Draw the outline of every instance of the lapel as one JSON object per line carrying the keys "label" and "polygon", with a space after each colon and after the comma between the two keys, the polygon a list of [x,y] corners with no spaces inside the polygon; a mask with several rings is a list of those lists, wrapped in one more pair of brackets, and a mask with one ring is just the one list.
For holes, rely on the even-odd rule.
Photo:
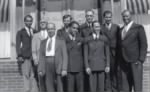
{"label": "lapel", "polygon": [[[132,29],[137,25],[134,23],[133,22],[132,26],[131,26],[126,34],[126,35],[123,40],[126,40],[124,39],[128,38],[128,35],[129,37],[132,33],[133,32],[135,31],[133,30]],[[122,28],[121,35],[122,37],[122,32],[123,30]]]}
{"label": "lapel", "polygon": [[102,28],[105,35],[110,39],[111,39],[111,34],[112,30],[113,26],[112,28],[113,25],[112,24],[110,30],[108,30],[108,29],[105,25],[104,23],[102,27]]}
{"label": "lapel", "polygon": [[[97,49],[98,48],[100,47],[96,44],[100,44],[97,42],[100,40],[97,39],[92,41],[93,43],[92,42],[92,47],[94,47],[94,53]],[[100,32],[99,35],[100,36],[101,36]],[[94,33],[93,31],[92,33]]]}
{"label": "lapel", "polygon": [[30,38],[30,37],[27,32],[25,28],[23,30],[24,34],[22,35],[26,35],[25,36]]}
{"label": "lapel", "polygon": [[56,37],[55,48],[55,54],[56,52],[59,47],[59,41]]}
{"label": "lapel", "polygon": [[48,38],[44,40],[43,46],[44,56],[47,56],[45,55],[46,51],[46,46]]}
{"label": "lapel", "polygon": [[89,26],[88,22],[87,24],[86,22],[84,27],[88,30],[89,33],[92,29],[89,27]]}
{"label": "lapel", "polygon": [[[30,39],[32,36],[29,36],[29,35],[25,27],[24,30],[26,34]],[[31,35],[32,35],[32,34]]]}

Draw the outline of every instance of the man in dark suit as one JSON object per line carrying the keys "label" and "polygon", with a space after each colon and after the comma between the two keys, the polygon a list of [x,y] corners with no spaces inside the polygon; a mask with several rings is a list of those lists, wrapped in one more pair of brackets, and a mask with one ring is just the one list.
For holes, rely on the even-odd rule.
{"label": "man in dark suit", "polygon": [[25,87],[25,92],[30,92],[31,90],[31,79],[34,77],[32,65],[32,52],[31,48],[32,38],[34,30],[31,27],[33,20],[32,16],[28,15],[26,16],[25,16],[24,20],[25,24],[25,28],[24,28],[17,32],[16,41],[16,49],[18,62],[22,63],[21,64],[21,68],[24,79],[25,86],[24,89]]}
{"label": "man in dark suit", "polygon": [[64,15],[63,17],[63,21],[64,27],[63,27],[57,31],[57,37],[60,37],[58,38],[65,40],[66,42],[69,37],[68,35],[69,33],[69,28],[70,30],[69,24],[70,24],[72,20],[72,16],[70,15]]}
{"label": "man in dark suit", "polygon": [[75,87],[76,85],[77,92],[83,92],[83,59],[82,44],[81,35],[79,32],[79,25],[76,21],[72,21],[74,22],[71,22],[70,27],[69,36],[69,40],[67,44],[68,56],[69,60],[68,61],[68,92],[75,92]]}
{"label": "man in dark suit", "polygon": [[104,84],[105,76],[105,72],[109,72],[110,68],[109,69],[110,63],[109,47],[108,45],[105,41],[99,40],[100,35],[101,36],[106,36],[102,34],[101,29],[100,23],[98,21],[94,21],[93,24],[93,29],[94,29],[92,34],[95,34],[96,36],[96,40],[92,40],[88,42],[87,43],[84,47],[86,49],[84,49],[86,53],[84,59],[86,71],[89,76],[90,84],[90,92],[104,92]]}
{"label": "man in dark suit", "polygon": [[[70,25],[71,21],[73,20],[71,15],[65,14],[67,15],[64,15],[62,19],[63,21],[63,27],[57,31],[57,37],[60,39],[64,40],[66,43],[67,44],[69,40],[69,36],[68,33],[69,35]],[[63,77],[63,86],[65,92],[67,89],[67,77]]]}
{"label": "man in dark suit", "polygon": [[51,23],[48,23],[47,28],[48,34],[48,38],[42,41],[41,44],[40,49],[39,64],[38,71],[40,76],[41,76],[45,75],[46,77],[46,84],[47,92],[55,92],[55,83],[56,81],[57,88],[57,92],[63,92],[62,77],[62,76],[66,76],[67,75],[67,71],[68,59],[67,50],[65,41],[60,39],[56,38],[56,34],[54,33],[56,33],[55,24]]}
{"label": "man in dark suit", "polygon": [[145,31],[142,25],[134,23],[131,18],[131,14],[129,10],[125,10],[122,12],[122,16],[124,24],[124,25],[119,33],[118,40],[119,40],[118,44],[118,48],[119,50],[117,58],[119,59],[119,65],[121,73],[120,72],[121,78],[121,86],[120,91],[123,92],[131,92],[133,87],[134,92],[142,92],[142,85],[143,67],[143,63],[144,63],[147,51],[147,40],[146,36]]}
{"label": "man in dark suit", "polygon": [[105,86],[105,90],[111,92],[117,92],[118,87],[117,76],[117,69],[118,65],[117,67],[116,55],[116,51],[117,47],[116,49],[117,41],[117,35],[119,31],[119,26],[113,23],[112,22],[112,12],[110,11],[105,11],[103,15],[104,19],[104,23],[105,22],[102,26],[102,30],[104,34],[108,39],[108,43],[110,48],[110,59],[111,57],[110,62],[110,72],[108,73],[106,73]]}
{"label": "man in dark suit", "polygon": [[[92,24],[94,20],[94,11],[92,10],[86,10],[85,13],[86,22],[80,26],[80,29],[81,33],[80,31],[82,38],[83,36],[83,44],[84,42],[83,47],[83,55],[85,58],[86,52],[84,49],[86,47],[84,47],[87,43],[88,42],[94,39],[96,39],[96,37],[97,36],[93,35],[93,31]],[[86,80],[88,80],[88,78],[85,74],[85,79],[84,77],[85,83],[85,90],[88,90],[89,87],[88,83],[89,84]],[[106,41],[107,43],[107,38],[105,37],[100,36],[99,39],[99,40]]]}
{"label": "man in dark suit", "polygon": [[86,21],[84,24],[82,24],[80,28],[81,28],[81,33],[84,38],[90,36],[88,35],[92,34],[92,23],[94,20],[94,11],[90,10],[86,10],[88,11],[85,11],[85,15]]}
{"label": "man in dark suit", "polygon": [[[82,49],[83,53],[83,57],[85,57],[86,51],[85,53],[84,47],[85,45],[84,44],[86,44],[92,37],[93,39],[92,34],[92,23],[94,20],[94,11],[90,10],[86,10],[88,11],[85,11],[85,16],[86,20],[85,23],[80,26],[81,31],[80,29],[81,33],[80,31],[82,37],[84,38],[83,50]],[[83,90],[88,91],[89,89],[89,81],[87,81],[88,79],[88,77],[85,73],[84,80],[84,85],[85,89]]]}

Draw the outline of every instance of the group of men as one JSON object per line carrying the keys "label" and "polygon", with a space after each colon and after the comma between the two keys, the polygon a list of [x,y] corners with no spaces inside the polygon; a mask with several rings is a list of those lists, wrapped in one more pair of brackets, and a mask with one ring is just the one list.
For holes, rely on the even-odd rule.
{"label": "group of men", "polygon": [[[129,10],[124,10],[122,13],[122,18],[124,23],[124,27],[120,27],[112,22],[112,11],[105,11],[103,15],[104,20],[104,24],[100,25],[100,23],[94,20],[94,12],[91,10],[87,10],[85,13],[86,22],[84,24],[80,25],[73,19],[71,15],[63,15],[63,22],[64,26],[57,31],[54,23],[48,23],[45,21],[41,21],[40,26],[40,30],[37,32],[31,28],[33,18],[28,14],[24,19],[25,27],[19,31],[18,31],[16,39],[16,47],[17,55],[18,62],[21,62],[21,66],[22,74],[24,78],[25,86],[25,92],[31,92],[32,87],[31,86],[31,78],[36,77],[40,91],[44,92],[46,88],[46,92],[64,92],[64,90],[68,92],[83,92],[88,90],[90,92],[130,92],[134,89],[134,92],[142,92],[142,81],[143,63],[144,63],[147,51],[147,41],[145,33],[143,26],[134,22],[132,18],[131,14]],[[96,30],[100,30],[100,33],[96,34]],[[65,76],[66,80],[63,80]]]}

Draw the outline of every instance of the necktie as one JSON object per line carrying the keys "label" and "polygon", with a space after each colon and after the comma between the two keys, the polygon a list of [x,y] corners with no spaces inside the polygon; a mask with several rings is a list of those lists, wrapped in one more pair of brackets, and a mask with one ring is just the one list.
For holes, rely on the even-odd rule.
{"label": "necktie", "polygon": [[89,26],[90,29],[92,29],[92,23],[90,23]]}
{"label": "necktie", "polygon": [[47,51],[51,51],[52,45],[52,39],[50,37],[50,42],[49,40]]}
{"label": "necktie", "polygon": [[124,39],[127,33],[126,26],[125,26],[122,32],[122,39]]}
{"label": "necktie", "polygon": [[107,28],[109,32],[110,30],[110,24],[106,24],[106,28]]}
{"label": "necktie", "polygon": [[32,37],[32,33],[30,32],[32,31],[29,27],[29,36]]}

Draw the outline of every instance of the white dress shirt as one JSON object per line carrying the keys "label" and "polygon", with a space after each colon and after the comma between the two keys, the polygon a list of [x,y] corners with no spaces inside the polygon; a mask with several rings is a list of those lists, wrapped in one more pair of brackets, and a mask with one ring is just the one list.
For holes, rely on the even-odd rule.
{"label": "white dress shirt", "polygon": [[46,39],[48,36],[47,30],[42,30],[40,31],[41,33],[41,37],[44,39]]}
{"label": "white dress shirt", "polygon": [[[56,40],[56,36],[54,36],[51,38],[49,37],[46,44],[46,56],[55,56],[55,46]],[[52,50],[48,51],[48,46],[50,42],[51,41],[52,41],[51,44],[51,49]]]}
{"label": "white dress shirt", "polygon": [[122,33],[122,37],[124,40],[124,38],[131,27],[134,22],[132,20],[129,24],[125,25],[124,26]]}
{"label": "white dress shirt", "polygon": [[29,36],[33,36],[33,29],[31,27],[29,30],[29,28],[25,26],[25,30],[26,30]]}
{"label": "white dress shirt", "polygon": [[109,31],[111,29],[112,23],[108,23],[110,24],[105,24],[105,25],[108,29]]}

